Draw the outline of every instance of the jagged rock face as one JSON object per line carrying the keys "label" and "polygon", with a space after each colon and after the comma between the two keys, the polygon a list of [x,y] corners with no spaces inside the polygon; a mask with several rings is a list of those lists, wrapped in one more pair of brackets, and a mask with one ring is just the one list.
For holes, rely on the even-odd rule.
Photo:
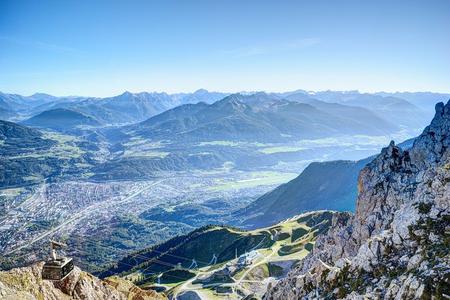
{"label": "jagged rock face", "polygon": [[38,263],[29,267],[12,269],[6,272],[0,272],[0,299],[11,300],[67,300],[71,299],[84,300],[95,300],[99,299],[118,300],[162,300],[168,298],[151,290],[147,291],[137,287],[130,282],[117,278],[111,278],[102,280],[88,273],[82,271],[76,267],[64,280],[57,282],[53,282],[41,279],[41,272],[43,263]]}
{"label": "jagged rock face", "polygon": [[403,151],[392,142],[370,163],[361,171],[358,183],[358,191],[357,208],[354,216],[345,213],[335,216],[333,227],[326,235],[319,238],[311,254],[284,279],[267,291],[264,299],[387,299],[444,299],[445,295],[450,297],[450,233],[450,100],[446,105],[439,103],[436,107],[436,114],[431,123],[416,140],[410,151]]}

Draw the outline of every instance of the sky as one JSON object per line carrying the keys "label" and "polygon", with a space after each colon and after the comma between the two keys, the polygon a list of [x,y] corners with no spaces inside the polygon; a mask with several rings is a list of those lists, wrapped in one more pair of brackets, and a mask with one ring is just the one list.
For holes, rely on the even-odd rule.
{"label": "sky", "polygon": [[200,88],[226,92],[250,91],[329,90],[392,91],[421,91],[450,92],[450,0],[369,1],[323,0],[307,1],[224,0],[94,1],[0,0],[0,91],[25,95],[41,92],[57,95],[110,96],[127,91],[136,92],[145,91],[190,92]]}

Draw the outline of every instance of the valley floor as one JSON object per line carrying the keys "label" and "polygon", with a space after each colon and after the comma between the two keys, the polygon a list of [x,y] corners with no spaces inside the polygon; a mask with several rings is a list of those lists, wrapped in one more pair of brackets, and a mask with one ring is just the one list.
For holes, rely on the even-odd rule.
{"label": "valley floor", "polygon": [[[253,196],[263,193],[278,185],[295,177],[296,173],[268,172],[248,172],[225,170],[217,170],[210,172],[184,172],[161,174],[156,179],[137,182],[118,181],[97,183],[91,182],[77,182],[49,183],[28,188],[2,190],[3,195],[8,196],[12,199],[6,213],[0,217],[0,252],[5,253],[5,258],[1,262],[6,265],[6,259],[16,259],[34,248],[36,256],[30,255],[31,259],[39,257],[49,238],[57,237],[67,242],[72,248],[68,250],[70,254],[83,259],[92,264],[101,265],[122,256],[124,252],[164,240],[174,235],[186,232],[198,226],[211,222],[228,222],[227,216],[230,212],[249,203]],[[92,261],[90,256],[97,249],[110,252]],[[143,225],[151,228],[140,245],[134,242],[139,238],[132,234],[146,235]],[[197,210],[195,220],[191,218],[192,211],[186,215],[185,210],[186,205]],[[84,236],[87,240],[76,240]]]}
{"label": "valley floor", "polygon": [[[134,250],[143,248],[207,224],[239,224],[241,220],[236,218],[232,213],[241,209],[257,198],[275,187],[296,177],[310,162],[336,159],[363,158],[376,152],[390,137],[348,136],[340,139],[330,138],[315,140],[307,140],[285,145],[250,145],[265,155],[280,155],[278,164],[249,170],[245,170],[230,162],[224,163],[222,167],[207,171],[201,170],[158,172],[151,179],[127,181],[108,181],[66,180],[0,190],[0,226],[0,269],[6,269],[44,259],[47,255],[47,240],[52,238],[64,241],[69,245],[67,253],[75,258],[78,265],[91,272],[96,272],[103,265],[113,262]],[[238,148],[243,152],[249,145],[232,144],[222,141],[208,143],[202,147],[225,147]],[[285,153],[296,154],[295,159],[285,163],[282,158]],[[307,159],[302,153],[305,149],[309,150]],[[401,132],[395,137],[402,138],[405,134]]]}

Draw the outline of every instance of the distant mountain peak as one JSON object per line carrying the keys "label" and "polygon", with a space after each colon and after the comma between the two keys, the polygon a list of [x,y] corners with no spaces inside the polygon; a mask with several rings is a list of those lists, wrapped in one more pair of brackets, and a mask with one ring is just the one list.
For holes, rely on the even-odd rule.
{"label": "distant mountain peak", "polygon": [[205,94],[209,93],[209,91],[205,89],[201,89],[203,88],[197,90],[193,93],[196,94]]}
{"label": "distant mountain peak", "polygon": [[55,96],[45,93],[41,93],[37,92],[39,93],[35,93],[30,96],[30,97],[34,98],[39,97],[50,97],[55,98]]}
{"label": "distant mountain peak", "polygon": [[118,96],[120,97],[129,97],[134,96],[134,94],[128,91],[127,91],[123,92],[123,93]]}

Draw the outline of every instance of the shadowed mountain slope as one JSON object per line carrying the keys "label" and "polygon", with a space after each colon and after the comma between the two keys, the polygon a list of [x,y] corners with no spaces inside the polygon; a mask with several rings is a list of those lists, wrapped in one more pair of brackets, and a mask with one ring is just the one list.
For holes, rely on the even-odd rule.
{"label": "shadowed mountain slope", "polygon": [[69,130],[82,125],[89,126],[99,126],[100,124],[97,120],[92,117],[76,111],[62,108],[57,108],[59,109],[54,109],[43,112],[29,119],[24,121],[23,124],[30,126],[38,127],[47,128],[58,130]]}
{"label": "shadowed mountain slope", "polygon": [[312,163],[296,178],[289,182],[278,187],[272,191],[262,196],[238,214],[246,218],[243,224],[248,227],[253,228],[264,226],[284,219],[292,215],[308,211],[327,209],[331,210],[346,211],[354,211],[355,207],[354,200],[357,194],[357,188],[356,183],[359,172],[372,158],[356,161],[334,161],[328,162]]}

